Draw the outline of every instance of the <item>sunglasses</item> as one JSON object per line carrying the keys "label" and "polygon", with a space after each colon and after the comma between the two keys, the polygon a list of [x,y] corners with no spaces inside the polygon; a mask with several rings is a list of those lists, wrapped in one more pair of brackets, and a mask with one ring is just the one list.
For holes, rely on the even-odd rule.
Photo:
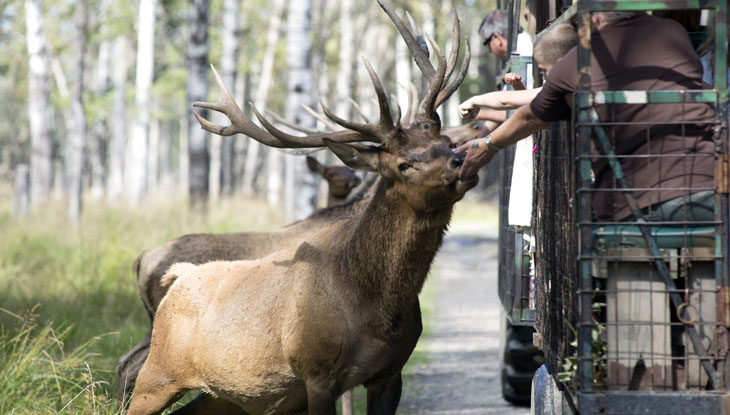
{"label": "sunglasses", "polygon": [[491,35],[484,40],[483,45],[487,47],[493,38],[495,34],[493,32]]}

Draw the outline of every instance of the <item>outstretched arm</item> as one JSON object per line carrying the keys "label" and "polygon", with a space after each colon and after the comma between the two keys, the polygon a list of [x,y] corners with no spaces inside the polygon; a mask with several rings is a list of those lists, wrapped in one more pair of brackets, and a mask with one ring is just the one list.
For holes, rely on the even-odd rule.
{"label": "outstretched arm", "polygon": [[544,121],[536,117],[532,112],[528,104],[519,108],[515,114],[491,133],[491,146],[487,145],[484,139],[480,138],[473,139],[462,145],[455,150],[456,153],[466,152],[467,154],[465,161],[459,173],[459,178],[467,178],[476,174],[480,168],[487,164],[501,148],[513,144],[522,139],[550,125],[550,121]]}
{"label": "outstretched arm", "polygon": [[473,108],[489,108],[495,110],[501,110],[514,109],[530,103],[542,89],[540,88],[530,90],[508,91],[496,91],[476,96],[470,98],[459,106],[460,114],[464,117],[474,111]]}

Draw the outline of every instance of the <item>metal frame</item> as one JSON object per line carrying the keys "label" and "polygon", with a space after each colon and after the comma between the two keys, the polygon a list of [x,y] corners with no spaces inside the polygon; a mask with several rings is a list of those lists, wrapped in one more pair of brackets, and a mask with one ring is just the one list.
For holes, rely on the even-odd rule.
{"label": "metal frame", "polygon": [[[595,113],[593,104],[619,103],[668,103],[707,102],[716,104],[716,118],[718,125],[728,102],[726,57],[727,53],[727,1],[670,0],[658,1],[617,1],[583,0],[573,6],[561,19],[566,20],[574,15],[578,17],[579,34],[578,59],[579,91],[576,95],[574,114],[577,154],[591,154],[592,140],[608,154],[609,162],[618,180],[622,180],[620,165],[612,151]],[[717,41],[715,47],[715,89],[710,91],[591,91],[590,55],[591,13],[601,11],[661,10],[668,9],[699,9],[713,9],[715,37]],[[610,413],[629,400],[651,412],[665,410],[670,402],[681,401],[683,405],[698,398],[698,394],[689,394],[686,400],[676,393],[668,393],[657,403],[658,394],[654,399],[646,400],[646,392],[623,392],[619,400],[617,392],[599,393],[594,390],[594,365],[592,329],[595,325],[592,319],[594,293],[591,255],[583,255],[593,249],[592,209],[591,192],[579,190],[591,188],[591,157],[578,157],[576,161],[579,174],[578,193],[578,218],[577,231],[579,235],[581,256],[579,260],[580,288],[578,295],[580,319],[578,329],[578,365],[577,382],[581,412],[592,413],[604,410]],[[717,285],[726,292],[730,286],[728,256],[728,193],[719,193],[720,205],[716,213],[715,252],[715,272]],[[651,249],[655,265],[670,291],[673,284],[662,255],[658,250],[656,240],[647,227],[639,224],[647,244]],[[704,349],[690,328],[690,334],[696,350],[715,389],[725,389],[721,378],[717,376],[707,356],[701,356]],[[727,126],[725,122],[723,138],[716,140],[718,155],[727,155]],[[706,394],[713,399],[709,406],[722,408],[724,399],[712,394]],[[676,308],[681,300],[675,290],[670,297]],[[632,206],[636,218],[643,218],[637,206]]]}

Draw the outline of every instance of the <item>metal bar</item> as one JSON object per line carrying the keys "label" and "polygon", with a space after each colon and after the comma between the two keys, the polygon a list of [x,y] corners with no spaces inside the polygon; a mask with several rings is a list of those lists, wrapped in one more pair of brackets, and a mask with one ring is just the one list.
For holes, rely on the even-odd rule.
{"label": "metal bar", "polygon": [[[669,270],[660,253],[656,239],[649,230],[651,223],[647,222],[635,198],[629,193],[624,193],[627,203],[630,207],[633,215],[637,218],[637,223],[653,256],[657,257],[653,262],[656,267],[666,286],[670,291],[670,300],[673,306],[679,310],[680,305],[684,302],[680,295],[676,292],[677,288],[672,279]],[[702,365],[707,374],[713,389],[721,389],[722,381],[715,371],[700,338],[694,325],[688,323],[687,331],[696,353],[702,361]],[[596,145],[606,154],[614,154],[608,136],[601,127],[594,127]],[[608,159],[620,188],[629,189],[618,160],[614,159]],[[686,307],[681,310],[682,317],[686,318]],[[598,118],[597,113],[592,109],[592,116]]]}
{"label": "metal bar", "polygon": [[[588,392],[593,390],[593,365],[590,359],[592,355],[592,292],[592,262],[588,260],[580,260],[579,312],[578,343],[578,354],[579,358],[577,370],[579,390]],[[579,38],[578,51],[578,91],[590,91],[592,85],[591,80],[591,13],[582,7],[582,3],[578,3],[578,32]],[[579,197],[579,221],[586,221],[592,218],[592,198],[590,192],[580,192]],[[589,126],[577,126],[579,154],[590,154],[591,141],[590,143],[591,132]],[[579,164],[581,187],[591,187],[591,160],[576,160]],[[581,254],[592,251],[592,230],[588,228],[579,228]],[[578,108],[577,118],[581,120],[581,114],[589,110],[590,106],[582,105],[585,103],[579,103],[575,106]]]}
{"label": "metal bar", "polygon": [[662,10],[687,9],[712,9],[725,0],[660,0],[656,1],[648,0],[581,0],[579,3],[581,8],[592,12],[609,11],[639,11]]}
{"label": "metal bar", "polygon": [[594,104],[610,104],[614,103],[631,104],[670,103],[710,103],[715,104],[721,93],[719,88],[711,90],[653,90],[631,91],[603,91],[581,92],[576,93],[578,100],[582,100],[587,99]]}

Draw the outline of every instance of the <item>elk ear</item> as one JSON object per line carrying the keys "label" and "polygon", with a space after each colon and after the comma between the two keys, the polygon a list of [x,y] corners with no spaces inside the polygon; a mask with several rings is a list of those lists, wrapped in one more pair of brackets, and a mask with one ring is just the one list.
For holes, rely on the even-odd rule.
{"label": "elk ear", "polygon": [[317,173],[321,175],[323,175],[324,171],[324,167],[314,158],[310,156],[307,156],[306,159],[307,164],[309,168],[312,172]]}
{"label": "elk ear", "polygon": [[335,142],[327,139],[323,139],[328,148],[345,164],[349,167],[358,170],[373,171],[377,171],[379,163],[379,153],[380,151],[378,147],[356,147],[352,145]]}

